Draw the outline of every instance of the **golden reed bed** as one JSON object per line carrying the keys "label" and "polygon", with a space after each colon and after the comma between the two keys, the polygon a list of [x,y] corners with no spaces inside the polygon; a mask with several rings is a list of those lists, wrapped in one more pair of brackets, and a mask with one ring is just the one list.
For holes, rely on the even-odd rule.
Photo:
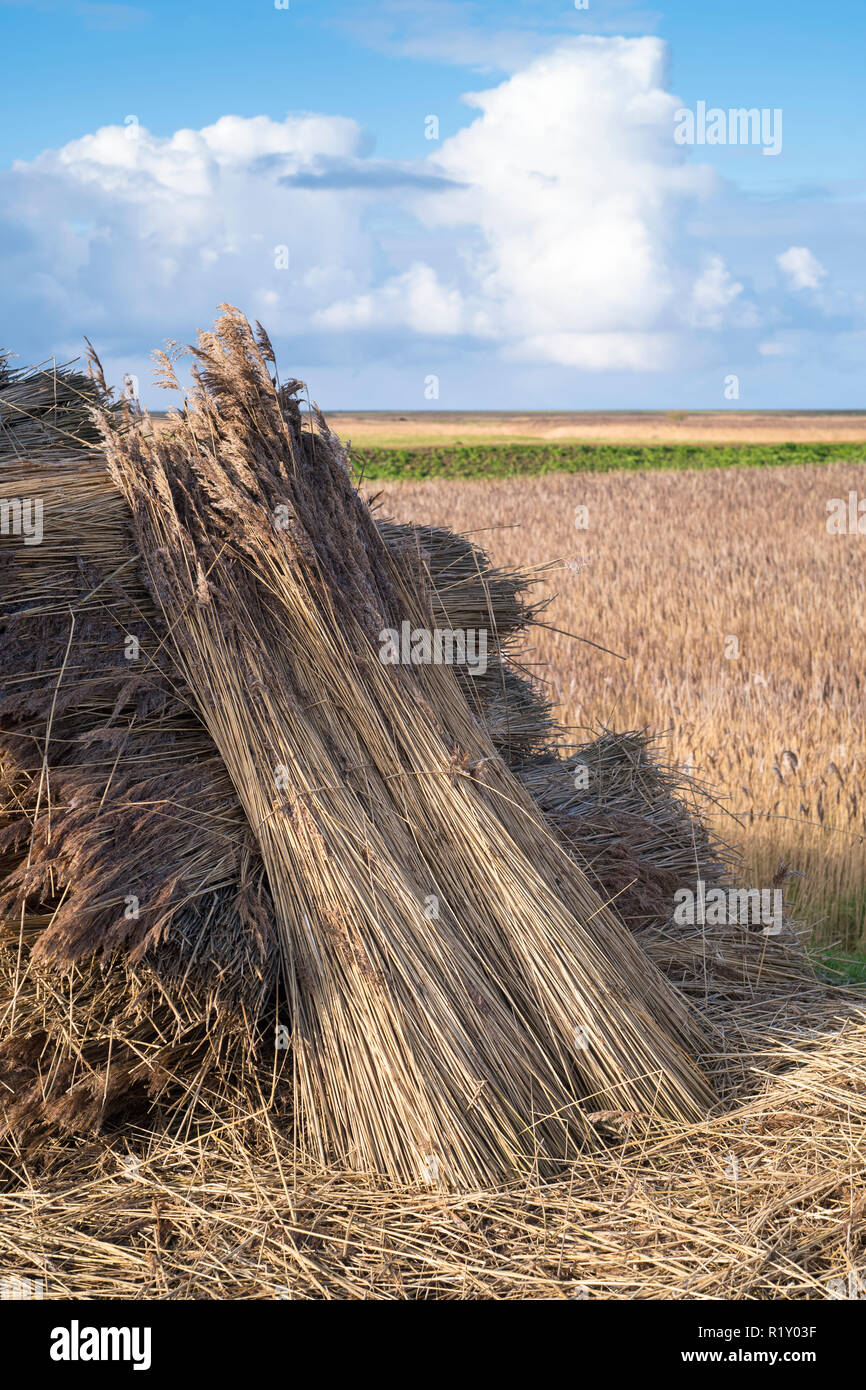
{"label": "golden reed bed", "polygon": [[592,475],[552,475],[515,481],[389,484],[382,505],[393,514],[471,532],[498,564],[529,566],[558,558],[573,562],[544,577],[542,591],[559,593],[546,618],[552,625],[590,638],[627,658],[623,662],[550,630],[539,633],[534,656],[558,701],[563,724],[669,729],[672,760],[697,770],[725,801],[715,823],[725,838],[741,844],[746,856],[745,882],[768,883],[781,858],[804,876],[789,883],[801,914],[822,941],[858,947],[866,911],[866,677],[866,535],[827,533],[827,503],[832,498],[866,497],[866,477],[856,464],[759,470]]}

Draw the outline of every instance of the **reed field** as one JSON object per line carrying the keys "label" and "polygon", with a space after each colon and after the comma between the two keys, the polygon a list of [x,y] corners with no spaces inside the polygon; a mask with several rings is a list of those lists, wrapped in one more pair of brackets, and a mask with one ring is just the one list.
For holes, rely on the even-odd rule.
{"label": "reed field", "polygon": [[559,718],[582,738],[587,727],[650,728],[668,734],[671,759],[697,773],[719,800],[712,819],[720,834],[743,851],[745,881],[757,886],[769,881],[781,860],[792,866],[787,895],[820,944],[855,958],[866,942],[866,685],[866,535],[827,533],[827,502],[863,488],[864,472],[856,465],[672,473],[552,474],[525,479],[384,484],[380,504],[393,515],[469,531],[498,564],[531,567],[559,559],[559,568],[539,574],[539,593],[556,595],[544,619],[554,627],[588,638],[625,658],[608,655],[549,628],[534,631],[533,670],[550,684]]}

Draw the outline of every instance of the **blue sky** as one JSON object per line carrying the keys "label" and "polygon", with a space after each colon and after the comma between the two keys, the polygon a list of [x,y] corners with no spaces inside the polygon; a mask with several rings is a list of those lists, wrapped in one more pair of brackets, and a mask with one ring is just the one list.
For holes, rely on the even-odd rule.
{"label": "blue sky", "polygon": [[[347,4],[294,0],[286,10],[269,3],[110,4],[0,1],[5,76],[0,96],[0,339],[21,358],[75,355],[85,333],[100,347],[111,375],[134,372],[146,401],[165,403],[149,386],[148,353],[166,337],[188,340],[227,298],[267,324],[285,372],[303,375],[324,408],[494,408],[857,407],[866,350],[866,290],[862,271],[863,125],[859,112],[866,17],[864,5],[747,0],[711,6],[675,0],[657,6],[593,0],[585,11],[564,0]],[[758,146],[676,146],[674,112],[708,105],[782,110],[782,152],[767,157]],[[425,117],[438,119],[438,139],[425,139]],[[438,399],[424,394],[429,376],[438,377]]]}

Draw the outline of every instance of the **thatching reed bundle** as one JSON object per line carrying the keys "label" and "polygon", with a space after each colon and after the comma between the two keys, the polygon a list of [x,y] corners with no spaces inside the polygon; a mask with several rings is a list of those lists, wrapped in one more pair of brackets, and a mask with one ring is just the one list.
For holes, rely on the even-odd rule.
{"label": "thatching reed bundle", "polygon": [[[6,609],[13,634],[41,622],[40,644],[24,639],[15,685],[2,691],[16,729],[3,743],[3,782],[13,803],[6,847],[16,853],[5,889],[7,921],[26,904],[13,971],[20,1020],[26,997],[45,1013],[52,989],[25,990],[22,972],[33,944],[37,976],[51,961],[89,976],[96,947],[114,953],[116,1036],[128,1038],[135,998],[149,1033],[128,1073],[150,1087],[169,1084],[168,1056],[197,1059],[196,1093],[233,1016],[245,1040],[274,1025],[277,917],[286,959],[299,1148],[409,1180],[470,1181],[523,1163],[559,1160],[592,1137],[578,1106],[642,1107],[656,1115],[694,1114],[710,1097],[685,1055],[695,1044],[694,1021],[562,849],[498,754],[537,780],[539,753],[551,735],[546,707],[513,665],[509,645],[534,614],[519,577],[492,573],[475,547],[449,533],[372,522],[349,483],[340,449],[325,428],[303,430],[292,390],[277,392],[245,324],[231,313],[203,344],[197,395],[170,437],[107,428],[115,475],[136,516],[137,546],[130,546],[125,502],[107,481],[84,410],[101,399],[100,384],[65,376],[75,426],[54,430],[57,373],[38,411],[31,399],[18,424],[31,435],[5,456],[27,454],[27,489],[63,506],[62,521],[26,559],[33,575]],[[487,627],[496,635],[485,679],[438,667],[398,671],[376,661],[376,625],[398,626],[403,615],[424,626]],[[73,1066],[97,1116],[110,1109],[113,1027],[105,1027],[88,1063]],[[124,653],[129,633],[139,636],[141,661],[130,663]],[[293,527],[275,530],[275,508],[288,506]],[[53,1070],[55,1095],[69,1093],[61,1066]],[[142,905],[137,918],[122,911],[131,896]],[[602,864],[593,881],[611,897]]]}
{"label": "thatching reed bundle", "polygon": [[[0,912],[0,972],[4,1028],[0,1056],[6,1127],[32,1139],[53,1128],[85,1130],[168,1090],[177,1098],[228,1078],[249,1060],[266,1004],[271,1009],[278,962],[257,854],[250,860],[249,839],[230,782],[199,722],[158,665],[127,660],[128,637],[140,631],[152,643],[156,614],[137,577],[124,504],[107,481],[91,411],[109,403],[100,382],[75,371],[41,370],[0,374],[0,498],[24,494],[43,503],[44,542],[31,548],[12,536],[0,542],[2,677],[0,684]],[[152,909],[142,921],[131,908],[138,897]]]}
{"label": "thatching reed bundle", "polygon": [[160,437],[105,431],[109,468],[129,503],[152,594],[163,615],[174,659],[223,760],[261,848],[280,934],[291,1019],[298,1148],[408,1181],[439,1173],[446,1182],[478,1180],[522,1163],[563,1160],[587,1137],[578,1102],[589,1092],[609,1105],[636,1106],[668,1116],[697,1113],[710,1100],[706,1085],[687,1055],[695,1039],[689,1013],[556,843],[470,711],[448,666],[393,667],[377,659],[382,629],[433,628],[432,611],[411,567],[393,558],[351,484],[343,453],[322,421],[305,448],[295,388],[276,389],[268,373],[266,339],[257,344],[242,317],[230,309],[200,344],[191,407]]}
{"label": "thatching reed bundle", "polygon": [[[141,1108],[148,1096],[182,1105],[205,1086],[225,1090],[265,1035],[272,1045],[277,1013],[277,950],[270,899],[259,856],[223,765],[165,656],[161,619],[139,581],[127,507],[106,474],[91,413],[108,399],[99,377],[55,367],[1,374],[0,498],[29,493],[44,505],[44,543],[30,548],[14,537],[0,540],[3,655],[0,751],[3,921],[0,952],[5,1038],[0,1044],[5,1123],[20,1143],[56,1129],[84,1132]],[[411,553],[442,588],[458,619],[474,627],[491,614],[502,645],[532,612],[514,576],[492,572],[475,548],[458,536],[381,522],[387,543]],[[521,755],[547,734],[547,711],[525,684],[522,706],[532,718],[504,720],[501,733]],[[141,638],[150,654],[138,662],[127,659],[129,636]],[[140,919],[124,911],[132,896],[148,903]],[[500,655],[491,648],[489,672],[499,672]],[[507,670],[502,677],[516,690],[521,679]]]}
{"label": "thatching reed bundle", "polygon": [[549,566],[541,566],[531,573],[495,569],[479,546],[443,527],[403,525],[387,519],[377,519],[377,529],[389,550],[418,568],[419,580],[429,595],[433,620],[438,627],[488,633],[487,668],[468,674],[467,668],[457,665],[452,670],[472,713],[484,724],[498,752],[514,767],[546,753],[557,736],[549,702],[519,661],[526,630],[538,620],[550,600],[533,600],[531,594]]}
{"label": "thatching reed bundle", "polygon": [[[709,888],[731,889],[737,882],[738,854],[706,828],[700,812],[712,793],[684,770],[666,765],[656,741],[643,732],[604,732],[566,757],[543,757],[518,767],[517,773],[556,834],[584,866],[604,898],[612,902],[648,957],[684,992],[700,1000],[702,1016],[708,1023],[707,998],[720,996],[730,1007],[776,990],[795,991],[815,977],[794,922],[786,921],[778,934],[768,936],[746,923],[677,922],[671,914],[675,894],[681,887],[694,891],[698,879]],[[574,786],[578,769],[587,785]],[[780,870],[774,887],[784,883],[784,871]]]}

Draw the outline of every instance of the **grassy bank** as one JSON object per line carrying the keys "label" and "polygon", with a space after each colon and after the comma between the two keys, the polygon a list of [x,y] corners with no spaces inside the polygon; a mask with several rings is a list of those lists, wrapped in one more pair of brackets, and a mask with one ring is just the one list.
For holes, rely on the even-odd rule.
{"label": "grassy bank", "polygon": [[843,983],[853,985],[866,985],[866,951],[847,952],[832,948],[818,948],[813,951],[814,964],[820,975],[833,983]]}
{"label": "grassy bank", "polygon": [[353,449],[353,459],[366,478],[388,480],[416,480],[432,477],[445,479],[530,476],[554,472],[564,473],[660,470],[688,470],[737,467],[767,467],[793,464],[812,465],[836,462],[866,462],[866,444],[859,442],[814,443],[792,443],[729,445],[625,445],[554,443],[530,444],[519,443],[397,447],[360,447]]}

